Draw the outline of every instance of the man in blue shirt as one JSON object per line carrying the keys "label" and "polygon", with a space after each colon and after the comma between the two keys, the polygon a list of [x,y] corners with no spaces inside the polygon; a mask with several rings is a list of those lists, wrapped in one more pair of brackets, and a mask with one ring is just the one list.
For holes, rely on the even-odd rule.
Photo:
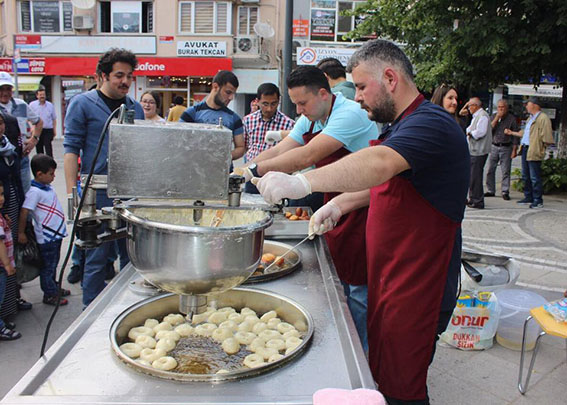
{"label": "man in blue shirt", "polygon": [[[68,195],[76,184],[78,172],[78,157],[81,156],[81,173],[86,174],[90,170],[100,136],[106,120],[114,110],[124,103],[128,109],[135,109],[135,118],[144,120],[144,115],[141,105],[127,95],[132,82],[134,70],[138,63],[134,54],[129,51],[122,49],[113,48],[100,57],[97,67],[97,72],[102,82],[100,89],[91,91],[75,96],[70,103],[65,119],[64,158],[65,177]],[[83,303],[85,307],[104,289],[107,261],[115,242],[107,242],[94,249],[85,250],[85,261],[83,281]],[[94,174],[106,175],[108,171],[108,135],[104,141],[102,148],[94,167]],[[97,209],[107,206],[112,206],[112,200],[107,197],[105,190],[97,190]],[[121,269],[128,263],[125,240],[118,240]]]}
{"label": "man in blue shirt", "polygon": [[223,70],[218,72],[213,79],[211,91],[204,101],[186,109],[180,117],[180,122],[218,124],[221,117],[222,119],[222,124],[233,132],[233,136],[234,148],[231,153],[233,161],[243,156],[246,151],[245,147],[244,130],[241,118],[233,111],[226,106],[233,100],[239,85],[238,79],[232,72]]}

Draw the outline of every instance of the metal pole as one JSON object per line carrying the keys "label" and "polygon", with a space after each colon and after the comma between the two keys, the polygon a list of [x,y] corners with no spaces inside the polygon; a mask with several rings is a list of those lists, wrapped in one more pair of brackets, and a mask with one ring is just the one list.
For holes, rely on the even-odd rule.
{"label": "metal pole", "polygon": [[287,84],[287,80],[292,68],[292,47],[293,25],[293,0],[286,0],[285,32],[283,54],[283,65],[282,104],[283,112],[289,116],[293,116],[293,104],[292,104],[288,94]]}
{"label": "metal pole", "polygon": [[17,57],[16,47],[15,34],[13,37],[13,53],[12,68],[14,76],[14,94],[15,98],[19,98],[18,83],[17,61],[18,63],[19,61],[20,57]]}

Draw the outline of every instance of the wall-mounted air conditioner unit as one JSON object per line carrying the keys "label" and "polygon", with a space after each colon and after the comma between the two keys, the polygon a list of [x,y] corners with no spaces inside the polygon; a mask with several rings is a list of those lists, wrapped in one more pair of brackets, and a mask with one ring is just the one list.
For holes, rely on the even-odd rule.
{"label": "wall-mounted air conditioner unit", "polygon": [[239,36],[234,38],[234,53],[240,55],[258,55],[260,49],[259,44],[259,40],[257,36]]}
{"label": "wall-mounted air conditioner unit", "polygon": [[74,16],[73,17],[73,29],[78,30],[90,30],[94,28],[94,20],[92,16],[88,15],[76,15]]}

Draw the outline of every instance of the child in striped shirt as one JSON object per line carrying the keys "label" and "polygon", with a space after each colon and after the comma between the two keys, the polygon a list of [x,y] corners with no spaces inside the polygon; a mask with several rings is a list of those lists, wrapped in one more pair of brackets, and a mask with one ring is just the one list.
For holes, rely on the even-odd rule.
{"label": "child in striped shirt", "polygon": [[[55,177],[56,162],[53,158],[45,154],[36,154],[31,161],[31,167],[34,178],[28,191],[20,213],[18,233],[18,241],[23,244],[28,242],[25,232],[27,217],[31,212],[37,241],[43,262],[40,272],[40,285],[44,294],[43,303],[56,306],[59,290],[55,279],[57,266],[59,261],[62,239],[67,235],[65,221],[65,216],[61,205],[54,190],[50,185]],[[61,289],[61,296],[66,296],[70,294],[69,290]],[[58,305],[65,305],[69,302],[62,297]]]}

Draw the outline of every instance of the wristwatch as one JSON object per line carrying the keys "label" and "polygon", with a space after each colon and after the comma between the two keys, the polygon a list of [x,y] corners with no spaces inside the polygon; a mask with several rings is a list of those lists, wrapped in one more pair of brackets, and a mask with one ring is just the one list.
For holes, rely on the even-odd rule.
{"label": "wristwatch", "polygon": [[249,169],[254,176],[255,177],[261,177],[258,172],[257,168],[257,164],[256,163],[252,163],[252,164],[248,166]]}

